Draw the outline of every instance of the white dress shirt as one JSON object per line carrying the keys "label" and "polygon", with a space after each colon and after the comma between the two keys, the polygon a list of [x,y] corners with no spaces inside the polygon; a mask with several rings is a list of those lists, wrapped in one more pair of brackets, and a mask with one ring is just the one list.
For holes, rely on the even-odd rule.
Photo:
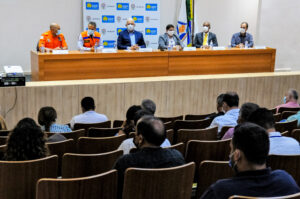
{"label": "white dress shirt", "polygon": [[74,124],[77,123],[98,123],[107,121],[108,119],[106,115],[97,113],[94,111],[87,111],[79,115],[74,116],[70,122],[70,125],[72,129],[74,128]]}

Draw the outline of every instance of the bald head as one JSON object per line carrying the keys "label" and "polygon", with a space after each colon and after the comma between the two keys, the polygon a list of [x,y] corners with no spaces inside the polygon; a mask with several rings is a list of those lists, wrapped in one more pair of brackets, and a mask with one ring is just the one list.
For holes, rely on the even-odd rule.
{"label": "bald head", "polygon": [[50,26],[50,30],[53,35],[57,35],[55,34],[59,31],[57,30],[60,30],[60,26],[56,23],[51,23]]}
{"label": "bald head", "polygon": [[135,22],[132,18],[128,18],[126,22],[126,26],[130,24],[133,25],[135,25]]}
{"label": "bald head", "polygon": [[203,23],[203,26],[206,26],[210,28],[211,27],[210,22],[206,21]]}

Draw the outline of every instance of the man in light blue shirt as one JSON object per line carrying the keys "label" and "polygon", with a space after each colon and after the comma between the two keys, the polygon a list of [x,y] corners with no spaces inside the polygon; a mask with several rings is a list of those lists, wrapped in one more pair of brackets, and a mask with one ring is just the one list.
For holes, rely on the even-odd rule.
{"label": "man in light blue shirt", "polygon": [[225,115],[219,116],[214,119],[211,124],[208,128],[218,127],[218,132],[220,132],[223,126],[230,126],[234,127],[237,125],[237,121],[239,116],[239,113],[240,109],[238,108],[239,104],[239,96],[234,92],[227,92],[223,97],[223,110],[225,111]]}
{"label": "man in light blue shirt", "polygon": [[282,136],[280,132],[276,132],[275,127],[275,121],[272,112],[265,108],[259,108],[251,114],[249,118],[249,122],[251,122],[261,126],[262,127],[266,129],[269,134],[270,145],[270,149],[269,154],[284,155],[299,155],[300,153],[300,146],[298,141],[293,138],[284,136]]}
{"label": "man in light blue shirt", "polygon": [[74,128],[74,124],[79,123],[98,123],[107,121],[108,119],[106,115],[95,112],[95,106],[94,99],[91,97],[86,97],[82,99],[81,103],[82,111],[83,113],[79,115],[73,117],[71,121],[70,120],[70,125],[72,129]]}

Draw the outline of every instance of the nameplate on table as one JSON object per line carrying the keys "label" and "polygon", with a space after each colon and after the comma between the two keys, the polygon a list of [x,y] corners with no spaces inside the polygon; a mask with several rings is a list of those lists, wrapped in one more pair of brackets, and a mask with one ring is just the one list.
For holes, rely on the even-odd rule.
{"label": "nameplate on table", "polygon": [[70,52],[67,50],[54,50],[53,49],[52,54],[67,54]]}
{"label": "nameplate on table", "polygon": [[183,51],[196,51],[196,47],[184,47]]}
{"label": "nameplate on table", "polygon": [[140,48],[139,47],[138,52],[151,52],[154,50],[151,48]]}
{"label": "nameplate on table", "polygon": [[117,53],[117,50],[113,48],[103,48],[102,51],[102,53]]}
{"label": "nameplate on table", "polygon": [[226,47],[222,46],[217,46],[219,47],[214,47],[211,49],[216,50],[226,50]]}
{"label": "nameplate on table", "polygon": [[254,46],[254,49],[266,49],[266,46]]}

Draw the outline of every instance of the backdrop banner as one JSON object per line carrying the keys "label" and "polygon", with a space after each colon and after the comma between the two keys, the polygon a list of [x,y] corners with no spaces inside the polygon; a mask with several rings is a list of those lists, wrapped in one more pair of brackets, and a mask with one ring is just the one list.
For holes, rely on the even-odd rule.
{"label": "backdrop banner", "polygon": [[158,39],[160,27],[160,0],[93,0],[83,0],[83,24],[84,30],[87,30],[88,24],[91,21],[96,22],[97,26],[97,30],[101,35],[103,40],[103,44],[105,48],[113,48],[114,44],[117,40],[118,34],[120,32],[126,28],[125,26],[127,18],[132,18],[135,20],[136,26],[135,30],[139,31],[143,33],[145,42],[147,47],[156,48],[158,47]]}

